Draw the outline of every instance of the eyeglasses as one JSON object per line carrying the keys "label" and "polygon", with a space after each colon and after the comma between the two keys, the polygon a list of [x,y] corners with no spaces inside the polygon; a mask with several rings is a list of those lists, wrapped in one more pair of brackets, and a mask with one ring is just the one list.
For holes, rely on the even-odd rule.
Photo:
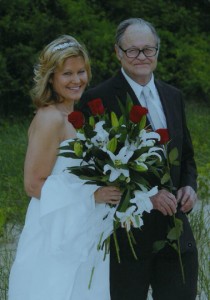
{"label": "eyeglasses", "polygon": [[136,48],[130,48],[125,50],[120,46],[118,46],[126,55],[129,58],[136,58],[140,55],[141,51],[143,53],[145,57],[151,57],[155,56],[158,50],[158,48],[156,47],[148,47],[141,49],[143,50]]}

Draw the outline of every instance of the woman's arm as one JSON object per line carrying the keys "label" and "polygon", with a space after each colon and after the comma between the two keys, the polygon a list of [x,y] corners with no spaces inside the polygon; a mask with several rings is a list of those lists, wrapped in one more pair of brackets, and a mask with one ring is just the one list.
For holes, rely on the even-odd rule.
{"label": "woman's arm", "polygon": [[24,167],[24,184],[26,193],[31,197],[40,198],[41,190],[44,183],[47,178],[51,173],[56,160],[59,145],[62,138],[63,123],[63,119],[61,115],[52,108],[48,107],[39,109],[29,129],[29,140],[26,155]]}

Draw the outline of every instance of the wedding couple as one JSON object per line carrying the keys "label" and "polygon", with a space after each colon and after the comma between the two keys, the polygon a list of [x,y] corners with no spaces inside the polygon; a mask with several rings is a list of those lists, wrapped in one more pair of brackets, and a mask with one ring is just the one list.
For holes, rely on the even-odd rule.
{"label": "wedding couple", "polygon": [[[182,95],[178,89],[154,78],[160,46],[160,40],[154,27],[149,23],[139,18],[131,18],[120,23],[117,29],[115,49],[121,68],[116,76],[83,93],[91,78],[90,64],[86,49],[73,37],[66,35],[60,37],[45,47],[41,54],[35,72],[35,85],[32,91],[33,102],[38,110],[29,128],[29,138],[24,170],[24,180],[26,193],[32,197],[27,212],[25,224],[20,239],[15,260],[10,273],[9,292],[9,300],[142,300],[147,298],[148,288],[152,286],[153,300],[192,300],[196,298],[198,263],[195,241],[186,215],[194,206],[196,199],[196,169],[192,144],[189,132],[187,128]],[[88,110],[87,102],[96,98],[101,98],[106,109],[120,114],[118,98],[124,106],[128,93],[134,104],[146,105],[149,111],[148,118],[154,129],[167,127],[171,140],[169,148],[177,147],[179,155],[178,159],[180,164],[171,168],[171,177],[176,191],[175,195],[159,186],[158,193],[150,198],[153,208],[151,212],[143,214],[144,224],[140,230],[133,228],[133,233],[136,242],[135,249],[139,260],[133,258],[124,229],[118,229],[117,233],[122,263],[117,262],[114,240],[111,240],[110,256],[103,260],[103,253],[97,250],[97,235],[102,217],[106,211],[107,204],[118,204],[121,198],[121,191],[116,186],[102,187],[86,185],[80,179],[64,170],[69,166],[78,165],[80,160],[58,156],[59,148],[76,136],[76,130],[68,120],[68,116],[74,109],[75,103],[81,98],[79,106],[86,114]],[[171,247],[167,246],[157,253],[152,252],[154,241],[165,240],[171,217],[174,213],[183,221],[183,232],[180,240],[185,279],[184,284],[177,254]],[[145,86],[149,88],[149,99],[144,95]],[[92,275],[91,288],[87,285]]]}

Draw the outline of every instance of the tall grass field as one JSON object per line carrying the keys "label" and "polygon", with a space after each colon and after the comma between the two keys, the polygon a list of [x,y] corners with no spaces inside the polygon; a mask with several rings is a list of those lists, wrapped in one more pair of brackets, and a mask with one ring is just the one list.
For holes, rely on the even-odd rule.
{"label": "tall grass field", "polygon": [[[8,280],[9,273],[16,249],[17,236],[24,222],[25,214],[29,200],[24,191],[23,184],[23,166],[25,153],[27,145],[27,131],[30,121],[27,119],[18,120],[14,119],[8,120],[0,120],[0,300],[7,300]],[[199,199],[194,210],[189,215],[189,219],[191,223],[197,243],[199,256],[199,266],[198,295],[196,300],[205,300],[210,299],[210,295],[209,280],[210,276],[209,265],[209,253],[210,237],[209,233],[210,209],[210,119],[210,107],[193,103],[186,105],[187,120],[195,150],[195,157],[198,169],[198,195]]]}

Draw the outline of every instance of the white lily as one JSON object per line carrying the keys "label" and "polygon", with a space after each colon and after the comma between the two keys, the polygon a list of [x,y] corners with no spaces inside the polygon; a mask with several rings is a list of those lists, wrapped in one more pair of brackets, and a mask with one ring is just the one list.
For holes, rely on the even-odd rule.
{"label": "white lily", "polygon": [[86,141],[86,138],[84,134],[79,132],[76,133],[78,134],[76,134],[78,139],[84,141]]}
{"label": "white lily", "polygon": [[155,151],[161,151],[164,149],[156,147],[153,147],[149,149],[147,153],[143,153],[141,156],[140,155],[136,161],[137,164],[140,164],[146,161],[148,157],[153,156],[157,156],[161,162],[162,158],[161,155]]}
{"label": "white lily", "polygon": [[158,140],[159,142],[160,138],[160,135],[158,133],[151,131],[147,131],[144,129],[143,128],[140,132],[139,138],[140,137],[142,141],[147,141],[148,139],[151,140]]}
{"label": "white lily", "polygon": [[158,190],[157,186],[155,187],[152,188],[152,189],[148,191],[145,187],[143,191],[139,191],[139,190],[134,192],[135,197],[130,200],[130,203],[135,204],[137,204],[136,205],[138,209],[136,213],[142,215],[143,212],[145,211],[149,213],[153,208],[153,205],[150,199],[150,197],[156,194],[157,194]]}
{"label": "white lily", "polygon": [[101,122],[96,123],[96,125],[94,129],[94,130],[96,133],[96,135],[92,138],[91,139],[91,143],[97,146],[103,145],[107,143],[109,137],[109,133],[103,128],[103,126],[105,123],[105,121],[99,121]]}
{"label": "white lily", "polygon": [[116,215],[118,218],[120,222],[122,227],[125,227],[127,231],[130,231],[131,225],[135,223],[136,226],[136,222],[134,217],[133,214],[136,209],[136,207],[134,206],[130,206],[125,212],[120,212],[118,211],[117,210]]}
{"label": "white lily", "polygon": [[104,167],[104,173],[108,172],[106,171],[111,171],[109,180],[112,182],[115,180],[122,174],[126,177],[129,177],[129,170],[121,168],[121,166],[126,164],[133,154],[133,151],[129,151],[127,147],[123,147],[117,155],[113,154],[111,151],[107,150],[107,153],[111,159],[114,165],[114,167],[113,167],[108,164],[107,163]]}

